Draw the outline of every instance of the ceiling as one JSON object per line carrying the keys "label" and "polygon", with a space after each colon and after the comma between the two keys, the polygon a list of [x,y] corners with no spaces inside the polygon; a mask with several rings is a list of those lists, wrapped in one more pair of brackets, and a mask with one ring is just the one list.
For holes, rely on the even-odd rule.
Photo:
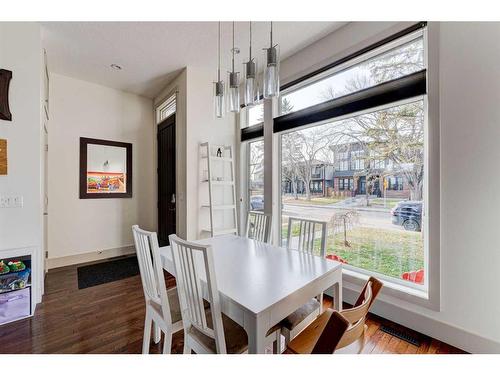
{"label": "ceiling", "polygon": [[[217,58],[217,22],[44,22],[42,26],[43,44],[47,51],[49,70],[53,72],[152,98],[156,96],[169,81],[185,66],[199,66],[213,68],[215,77]],[[273,29],[273,40],[280,45],[282,60],[341,27],[346,22],[275,22]],[[242,50],[236,59],[236,70],[242,71],[242,62],[248,59],[249,22],[235,22],[235,44]],[[254,22],[252,28],[254,54],[263,62],[263,48],[269,45],[269,23],[261,22]],[[222,27],[222,72],[229,70],[230,64],[231,34],[231,22],[223,22]],[[110,67],[111,63],[121,65],[122,70],[115,70]]]}

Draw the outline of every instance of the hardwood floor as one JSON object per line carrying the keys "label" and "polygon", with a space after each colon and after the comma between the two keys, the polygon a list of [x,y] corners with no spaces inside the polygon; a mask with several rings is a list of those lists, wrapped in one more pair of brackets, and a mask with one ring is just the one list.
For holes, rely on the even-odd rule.
{"label": "hardwood floor", "polygon": [[[46,289],[42,304],[38,305],[35,317],[0,326],[0,353],[141,353],[145,308],[140,276],[133,277],[80,290],[77,285],[77,266],[71,266],[58,269],[50,270],[46,278]],[[368,321],[368,337],[364,353],[463,353],[461,350],[423,335],[417,333],[422,345],[417,347],[380,330],[382,324],[394,324],[371,314]],[[172,353],[182,353],[183,345],[183,333],[179,332],[173,335]],[[150,353],[161,353],[160,345],[151,344]],[[175,286],[175,278],[167,276],[167,287]],[[331,305],[331,300],[325,299],[325,305]]]}

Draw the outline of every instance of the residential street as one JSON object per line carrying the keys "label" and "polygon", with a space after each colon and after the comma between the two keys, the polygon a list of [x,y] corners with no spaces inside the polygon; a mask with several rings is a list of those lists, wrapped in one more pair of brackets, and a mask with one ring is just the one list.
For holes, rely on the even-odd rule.
{"label": "residential street", "polygon": [[[329,220],[335,212],[345,212],[346,208],[344,207],[327,206],[309,205],[303,205],[283,204],[283,214],[290,216],[306,217],[321,220]],[[391,215],[389,211],[371,210],[368,208],[350,207],[349,210],[357,210],[360,215],[360,224],[361,226],[385,229],[394,230],[403,230],[402,228],[392,224],[391,219]]]}

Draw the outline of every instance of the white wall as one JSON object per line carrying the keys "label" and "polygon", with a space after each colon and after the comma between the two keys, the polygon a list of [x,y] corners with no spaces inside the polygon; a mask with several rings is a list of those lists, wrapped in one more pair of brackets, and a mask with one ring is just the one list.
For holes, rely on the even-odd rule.
{"label": "white wall", "polygon": [[201,228],[207,226],[207,209],[200,208],[205,192],[201,182],[199,152],[199,143],[208,142],[234,146],[235,136],[235,117],[234,113],[229,113],[222,119],[215,119],[213,109],[213,88],[214,70],[195,67],[186,67],[174,81],[169,84],[155,100],[155,106],[159,105],[166,98],[177,90],[176,136],[177,148],[177,234],[184,238],[193,240],[202,237]]}
{"label": "white wall", "polygon": [[[59,266],[99,258],[98,251],[108,250],[102,256],[116,255],[132,251],[130,247],[133,243],[131,225],[138,224],[145,229],[156,230],[155,154],[152,148],[155,136],[151,127],[153,120],[153,105],[150,99],[57,74],[50,74],[50,97],[51,115],[49,131],[49,257],[51,266]],[[133,143],[133,198],[89,199],[79,199],[79,137],[94,138]]]}
{"label": "white wall", "polygon": [[[202,228],[207,228],[209,223],[208,214],[208,209],[200,207],[208,202],[208,184],[202,184],[202,169],[206,168],[199,165],[206,161],[200,161],[199,152],[199,143],[208,142],[215,145],[230,145],[234,146],[236,125],[235,127],[235,113],[228,113],[221,119],[214,117],[213,92],[213,83],[215,72],[211,69],[206,69],[195,67],[188,67],[187,86],[187,163],[188,167],[187,172],[187,238],[196,239],[203,237]],[[228,212],[218,212],[214,222],[219,223],[225,220],[224,228],[231,227],[232,220]],[[230,186],[218,187],[218,192],[214,191],[214,195],[222,193],[220,189],[225,189],[226,199],[229,194]],[[219,195],[217,202],[221,204],[223,198]]]}
{"label": "white wall", "polygon": [[[378,314],[439,339],[472,352],[500,352],[500,301],[498,297],[498,269],[500,265],[497,222],[500,199],[496,191],[500,181],[500,176],[496,171],[500,153],[498,145],[500,138],[500,86],[497,69],[500,65],[500,23],[430,23],[429,32],[438,42],[438,66],[429,67],[439,71],[439,96],[431,105],[439,107],[440,121],[441,218],[440,222],[441,288],[441,307],[439,312],[390,297],[382,297],[372,310]],[[378,23],[352,23],[282,62],[283,83],[327,63],[408,26],[408,24]],[[345,290],[346,300],[353,299],[355,294],[352,290]],[[325,57],[329,52],[333,58]]]}
{"label": "white wall", "polygon": [[0,195],[12,196],[10,195],[23,196],[24,204],[22,208],[0,209],[0,250],[4,249],[26,247],[36,247],[40,252],[41,246],[42,231],[41,182],[41,128],[40,121],[42,52],[40,38],[40,28],[38,24],[32,23],[0,23],[0,68],[10,70],[14,73],[10,86],[10,108],[13,118],[12,122],[0,120],[0,138],[8,139],[8,176],[0,176]]}

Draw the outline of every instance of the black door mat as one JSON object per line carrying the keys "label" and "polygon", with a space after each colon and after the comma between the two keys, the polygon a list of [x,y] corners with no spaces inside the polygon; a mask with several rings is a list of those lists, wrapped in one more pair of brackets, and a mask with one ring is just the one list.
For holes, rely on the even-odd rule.
{"label": "black door mat", "polygon": [[380,329],[384,332],[396,337],[409,343],[415,346],[420,347],[421,343],[419,339],[416,334],[412,334],[404,331],[403,329],[383,324]]}
{"label": "black door mat", "polygon": [[78,282],[78,288],[83,289],[94,286],[138,275],[140,273],[138,264],[137,257],[133,256],[100,263],[79,267],[77,268]]}

